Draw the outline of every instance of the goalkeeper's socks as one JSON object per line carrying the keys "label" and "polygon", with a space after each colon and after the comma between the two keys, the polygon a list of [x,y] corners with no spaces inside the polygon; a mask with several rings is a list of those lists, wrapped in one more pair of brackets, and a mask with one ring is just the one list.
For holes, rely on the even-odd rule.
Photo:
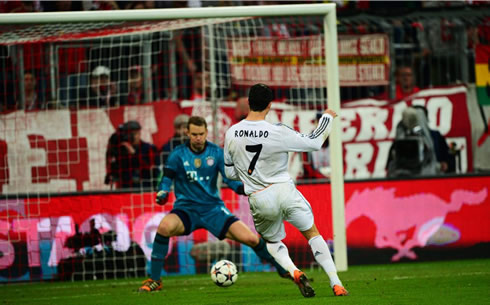
{"label": "goalkeeper's socks", "polygon": [[337,274],[337,271],[329,249],[327,244],[321,235],[319,235],[310,239],[308,242],[311,248],[316,261],[320,264],[325,271],[329,277],[331,287],[338,285],[343,286]]}
{"label": "goalkeeper's socks", "polygon": [[169,248],[169,238],[161,235],[157,232],[154,239],[152,252],[151,257],[151,279],[155,281],[160,281],[161,271],[164,264],[164,260]]}
{"label": "goalkeeper's socks", "polygon": [[289,256],[289,253],[287,248],[285,244],[280,241],[279,242],[273,243],[266,243],[267,247],[267,249],[269,252],[274,258],[277,263],[278,263],[285,269],[289,272],[291,276],[293,276],[295,270],[299,270],[294,264]]}
{"label": "goalkeeper's socks", "polygon": [[259,238],[259,244],[256,246],[252,248],[255,252],[260,258],[265,260],[276,268],[279,274],[279,275],[284,276],[288,271],[285,270],[274,258],[268,251],[265,241],[261,238]]}

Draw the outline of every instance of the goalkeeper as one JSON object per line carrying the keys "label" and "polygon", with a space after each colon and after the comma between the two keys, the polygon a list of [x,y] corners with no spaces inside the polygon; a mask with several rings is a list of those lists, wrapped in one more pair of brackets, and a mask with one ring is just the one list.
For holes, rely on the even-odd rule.
{"label": "goalkeeper", "polygon": [[173,236],[188,235],[197,229],[204,228],[221,240],[227,238],[234,240],[251,247],[260,258],[264,259],[275,266],[282,277],[289,277],[288,272],[275,262],[267,250],[265,242],[255,234],[241,221],[227,209],[218,194],[217,181],[219,171],[223,176],[224,182],[238,194],[244,194],[243,183],[236,181],[228,180],[224,174],[224,165],[223,150],[218,146],[206,140],[207,134],[207,123],[202,117],[193,116],[187,121],[189,141],[185,144],[180,145],[172,151],[167,160],[159,187],[156,200],[159,205],[165,204],[168,200],[168,195],[172,182],[175,181],[174,189],[176,197],[173,210],[162,219],[159,225],[155,236],[151,258],[151,279],[145,280],[138,291],[147,292],[161,290],[162,286],[160,275],[169,246],[169,238]]}

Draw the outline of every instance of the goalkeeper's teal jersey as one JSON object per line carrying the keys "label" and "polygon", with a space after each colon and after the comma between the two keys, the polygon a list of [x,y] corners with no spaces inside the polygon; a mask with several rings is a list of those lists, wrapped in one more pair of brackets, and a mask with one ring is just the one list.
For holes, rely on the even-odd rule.
{"label": "goalkeeper's teal jersey", "polygon": [[174,207],[184,206],[191,207],[198,209],[202,208],[208,209],[210,205],[224,205],[218,193],[217,183],[218,173],[222,174],[225,183],[236,192],[243,184],[237,181],[233,181],[226,178],[224,170],[224,162],[223,151],[219,146],[207,141],[204,151],[200,153],[196,153],[191,150],[188,143],[177,146],[170,154],[165,165],[164,175],[159,186],[159,190],[169,191],[174,180],[174,189],[176,200]]}

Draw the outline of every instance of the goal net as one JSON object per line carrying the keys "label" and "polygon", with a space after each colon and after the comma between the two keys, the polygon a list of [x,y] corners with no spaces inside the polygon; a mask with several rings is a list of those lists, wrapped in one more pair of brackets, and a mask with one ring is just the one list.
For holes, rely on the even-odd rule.
{"label": "goal net", "polygon": [[[153,239],[159,222],[171,209],[174,198],[164,207],[154,204],[154,192],[169,152],[184,139],[178,134],[185,116],[202,115],[208,123],[208,140],[223,145],[225,131],[247,113],[247,89],[259,81],[273,88],[275,99],[268,121],[283,123],[305,133],[313,132],[319,113],[328,106],[339,111],[338,74],[336,50],[335,5],[328,4],[235,8],[188,9],[75,13],[17,14],[15,19],[4,13],[0,33],[0,191],[0,281],[47,279],[86,279],[143,276],[148,272]],[[298,182],[331,177],[333,193],[330,205],[330,186],[326,184],[308,184],[299,186],[314,208],[317,224],[325,238],[333,242],[339,270],[346,270],[343,198],[342,170],[339,126],[334,126],[329,147],[316,154],[290,154],[290,173]],[[261,261],[250,248],[230,241],[220,241],[206,230],[196,230],[192,235],[172,238],[162,274],[189,274],[207,272],[214,261],[224,258],[231,260],[243,271],[269,271],[274,269]],[[307,244],[292,227],[287,227],[287,243],[294,261],[303,268],[313,266],[314,259]],[[247,199],[224,187],[220,192],[227,207],[253,230]],[[140,130],[141,141],[146,143],[137,162],[114,148],[133,143],[135,130]]]}

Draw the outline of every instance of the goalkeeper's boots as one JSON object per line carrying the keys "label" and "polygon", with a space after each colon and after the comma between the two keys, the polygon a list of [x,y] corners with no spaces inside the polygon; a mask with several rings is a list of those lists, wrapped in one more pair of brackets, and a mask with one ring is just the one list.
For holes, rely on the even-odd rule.
{"label": "goalkeeper's boots", "polygon": [[299,270],[295,270],[294,273],[294,281],[298,287],[303,296],[306,298],[314,297],[315,295],[314,289],[311,286],[306,276],[303,272]]}
{"label": "goalkeeper's boots", "polygon": [[334,285],[333,288],[333,292],[335,296],[348,296],[349,294],[349,292],[343,287],[339,285]]}
{"label": "goalkeeper's boots", "polygon": [[151,292],[158,291],[162,289],[162,282],[160,281],[155,281],[151,279],[146,279],[148,280],[143,281],[143,285],[137,290],[140,292]]}

